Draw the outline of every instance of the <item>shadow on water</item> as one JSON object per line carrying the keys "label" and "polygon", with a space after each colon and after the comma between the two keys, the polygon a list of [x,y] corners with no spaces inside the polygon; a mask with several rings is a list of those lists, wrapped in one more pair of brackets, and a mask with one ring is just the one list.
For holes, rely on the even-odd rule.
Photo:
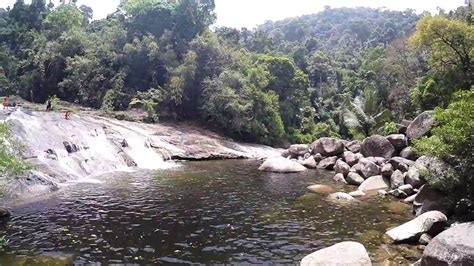
{"label": "shadow on water", "polygon": [[295,264],[306,254],[341,241],[353,240],[362,242],[377,261],[396,257],[391,247],[383,244],[382,236],[386,229],[409,219],[407,210],[393,202],[373,198],[356,205],[339,205],[326,201],[324,195],[307,192],[306,187],[315,183],[332,185],[338,189],[349,189],[333,185],[330,172],[309,171],[297,174],[281,174],[263,173],[256,170],[259,162],[251,161],[186,162],[182,167],[164,171],[144,172],[104,177],[104,182],[97,184],[85,183],[68,187],[43,200],[18,206],[13,211],[13,218],[8,224],[0,227],[0,235],[5,235],[10,241],[10,248],[0,256],[0,265],[66,265],[74,262],[79,263],[99,262],[108,264],[119,263],[157,264],[182,263],[264,263]]}

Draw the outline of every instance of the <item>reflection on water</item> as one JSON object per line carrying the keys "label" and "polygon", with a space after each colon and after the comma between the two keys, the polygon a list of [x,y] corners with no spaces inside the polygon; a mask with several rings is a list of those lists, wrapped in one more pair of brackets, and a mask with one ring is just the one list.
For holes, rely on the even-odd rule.
{"label": "reflection on water", "polygon": [[295,264],[305,255],[323,247],[345,240],[361,241],[371,252],[380,246],[380,236],[388,227],[409,219],[404,213],[392,213],[383,202],[373,199],[357,205],[339,206],[324,200],[325,195],[308,193],[305,188],[312,183],[331,184],[332,173],[312,171],[296,174],[272,174],[255,171],[259,162],[249,161],[215,161],[187,163],[182,167],[160,172],[146,172],[105,177],[102,183],[85,183],[67,187],[47,199],[17,207],[13,211],[13,218],[7,226],[0,226],[0,235],[5,234],[10,241],[10,248],[6,254],[0,255],[0,265],[24,264],[29,265],[60,265],[83,262],[156,264],[181,263],[272,263]]}

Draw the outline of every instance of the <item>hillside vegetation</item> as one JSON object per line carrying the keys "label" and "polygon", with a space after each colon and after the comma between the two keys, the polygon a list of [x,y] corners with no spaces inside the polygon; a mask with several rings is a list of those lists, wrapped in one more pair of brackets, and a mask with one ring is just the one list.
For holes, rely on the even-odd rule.
{"label": "hillside vegetation", "polygon": [[[120,111],[138,107],[148,112],[147,122],[153,122],[160,118],[199,121],[236,139],[272,145],[292,143],[308,143],[322,136],[333,136],[351,139],[361,139],[375,132],[390,133],[400,119],[409,119],[421,111],[437,107],[440,127],[448,127],[455,121],[472,126],[472,112],[464,112],[472,103],[472,97],[459,97],[472,94],[474,43],[473,16],[470,7],[461,7],[448,13],[441,11],[439,15],[417,14],[411,9],[403,12],[362,8],[328,8],[317,14],[267,23],[254,29],[210,28],[216,19],[214,0],[130,0],[122,1],[117,11],[105,19],[92,21],[92,10],[86,6],[76,6],[75,1],[55,7],[44,0],[33,0],[31,4],[18,0],[12,8],[0,10],[0,87],[2,95],[18,95],[30,101],[42,103],[54,95],[63,100],[109,111]],[[471,133],[464,131],[443,149],[431,149],[430,145],[453,140],[442,137],[441,131],[433,131],[435,139],[419,141],[420,150],[447,157],[471,155],[448,147],[472,142]],[[442,113],[449,106],[462,110]]]}

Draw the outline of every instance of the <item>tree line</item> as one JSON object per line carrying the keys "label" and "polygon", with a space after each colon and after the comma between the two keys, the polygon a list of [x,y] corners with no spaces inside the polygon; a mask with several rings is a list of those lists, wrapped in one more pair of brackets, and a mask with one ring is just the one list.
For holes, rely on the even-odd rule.
{"label": "tree line", "polygon": [[472,13],[467,6],[448,13],[442,11],[434,17],[409,10],[403,12],[364,8],[327,8],[320,13],[263,24],[255,29],[211,28],[216,19],[214,0],[123,0],[116,12],[101,20],[92,20],[93,10],[86,6],[77,6],[75,1],[64,1],[57,7],[43,0],[33,0],[30,4],[17,0],[13,7],[0,10],[0,88],[2,94],[18,95],[30,101],[42,103],[54,95],[64,100],[107,111],[121,111],[138,106],[148,112],[147,120],[167,119],[200,121],[215,129],[240,140],[275,145],[299,142],[306,143],[324,135],[360,139],[381,129],[387,122],[413,117],[418,111],[448,106],[455,92],[469,89],[472,84]]}

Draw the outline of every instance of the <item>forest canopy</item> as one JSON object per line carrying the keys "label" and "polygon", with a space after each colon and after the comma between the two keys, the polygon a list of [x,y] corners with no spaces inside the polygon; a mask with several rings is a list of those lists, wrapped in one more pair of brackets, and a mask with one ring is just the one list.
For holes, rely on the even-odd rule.
{"label": "forest canopy", "polygon": [[254,29],[212,28],[216,18],[214,0],[123,0],[116,12],[101,20],[91,20],[93,10],[86,6],[77,6],[74,1],[55,6],[43,0],[33,0],[30,5],[18,0],[11,9],[0,9],[0,90],[2,95],[18,95],[27,100],[40,103],[55,95],[60,99],[109,112],[124,111],[139,106],[147,112],[149,122],[164,119],[199,121],[236,139],[274,145],[292,142],[307,143],[325,135],[359,139],[382,129],[385,123],[413,117],[418,111],[448,106],[455,92],[467,90],[472,86],[473,30],[472,12],[465,6],[448,13],[442,12],[434,17],[428,14],[416,14],[413,10],[395,11],[364,8],[328,8],[317,14],[266,23]]}

